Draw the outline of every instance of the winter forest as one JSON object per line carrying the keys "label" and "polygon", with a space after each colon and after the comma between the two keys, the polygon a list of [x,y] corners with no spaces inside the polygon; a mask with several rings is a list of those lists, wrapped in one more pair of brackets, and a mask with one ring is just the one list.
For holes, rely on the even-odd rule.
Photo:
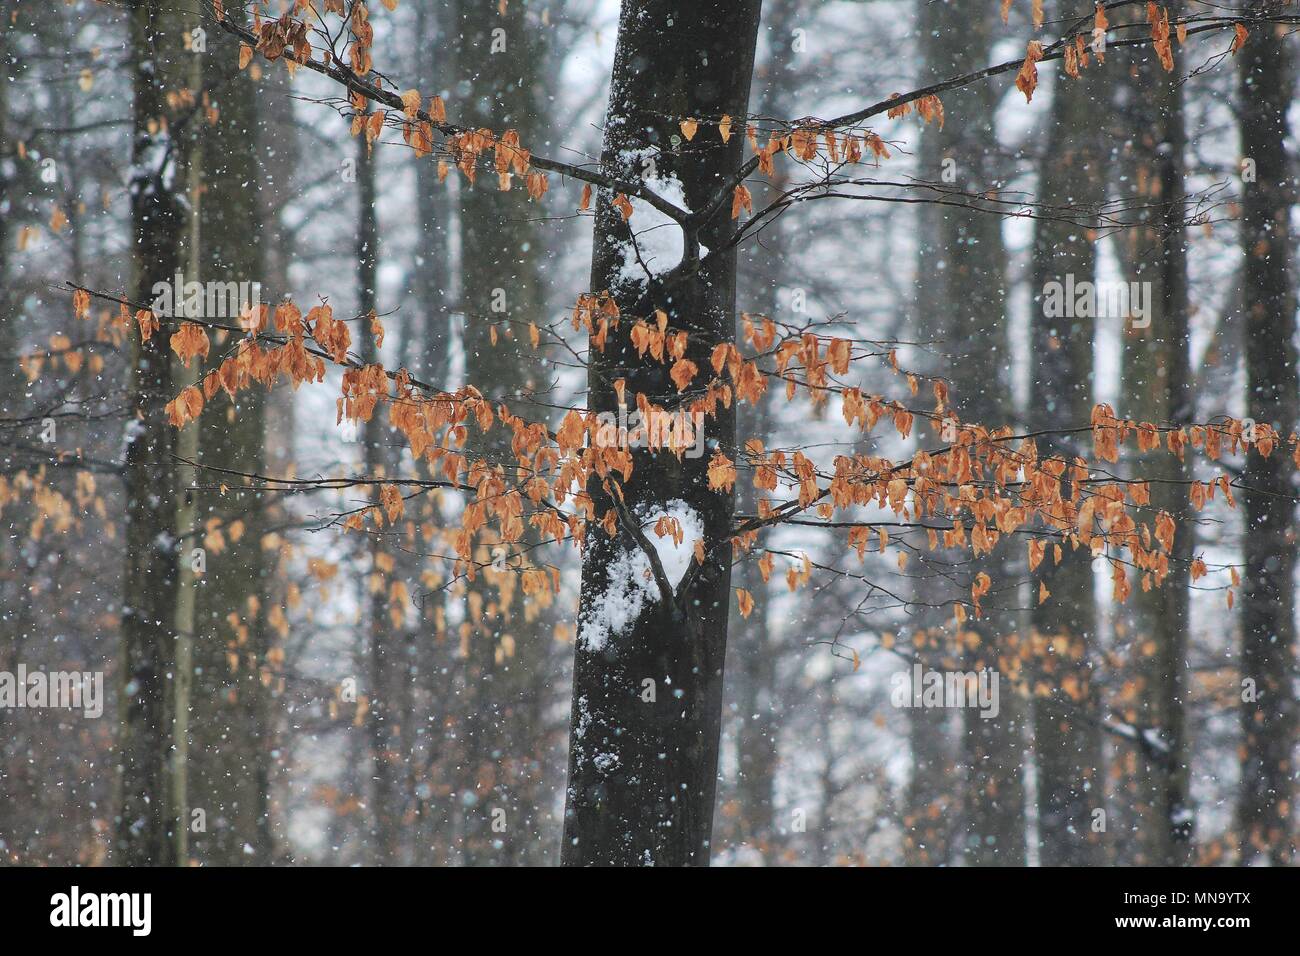
{"label": "winter forest", "polygon": [[1282,0],[0,0],[0,863],[21,866],[1282,866],[1297,858],[1296,578],[1300,395],[1297,373],[1297,4]]}

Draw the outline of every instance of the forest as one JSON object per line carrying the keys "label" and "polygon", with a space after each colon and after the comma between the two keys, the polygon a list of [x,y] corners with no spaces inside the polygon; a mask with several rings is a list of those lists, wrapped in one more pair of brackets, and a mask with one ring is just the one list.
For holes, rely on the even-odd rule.
{"label": "forest", "polygon": [[1298,489],[1296,33],[1300,8],[1286,0],[0,0],[0,867],[1283,867],[1297,862],[1296,508]]}

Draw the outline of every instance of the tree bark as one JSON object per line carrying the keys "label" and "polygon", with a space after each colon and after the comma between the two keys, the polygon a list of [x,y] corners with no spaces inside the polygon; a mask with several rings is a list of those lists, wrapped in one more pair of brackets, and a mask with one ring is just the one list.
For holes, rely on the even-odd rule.
{"label": "tree bark", "polygon": [[[769,612],[770,592],[759,571],[755,555],[737,564],[734,585],[754,596],[754,607],[749,617],[731,616],[728,643],[735,665],[727,670],[724,689],[725,712],[733,715],[737,772],[733,792],[720,794],[718,803],[736,800],[734,841],[759,852],[769,864],[777,858],[776,835],[781,829],[774,817],[782,708],[777,672],[782,650],[774,644]],[[797,116],[797,93],[805,74],[797,68],[789,40],[802,12],[798,0],[767,0],[762,24],[768,36],[780,39],[768,46],[763,62],[755,66],[752,113],[764,116]],[[783,218],[770,223],[763,231],[764,240],[741,249],[738,270],[739,299],[750,309],[777,316],[781,289],[797,283],[792,266],[795,225]],[[757,402],[737,408],[738,436],[766,439],[772,426],[770,393],[765,393]],[[777,175],[759,189],[752,185],[756,210],[777,199],[790,184],[778,166]],[[737,487],[738,507],[743,514],[756,514],[762,493],[745,477]]]}
{"label": "tree bark", "polygon": [[[190,840],[195,857],[207,865],[268,865],[273,855],[270,820],[269,625],[268,569],[262,546],[266,523],[263,498],[234,478],[226,494],[203,498],[196,511],[201,523],[217,518],[225,542],[219,553],[208,554],[195,608],[195,676],[191,805],[205,810],[209,829]],[[203,194],[195,209],[199,222],[198,281],[264,283],[265,265],[261,200],[255,187],[265,181],[259,162],[258,128],[261,114],[256,87],[248,71],[235,70],[238,42],[225,32],[208,30],[208,52],[202,56],[204,79],[217,120],[203,129]],[[255,386],[228,398],[223,391],[213,396],[198,427],[200,460],[213,466],[253,474],[265,474],[266,390]],[[233,340],[218,335],[222,353],[236,346]],[[234,325],[235,315],[211,318]],[[243,12],[235,8],[225,15],[239,19]]]}
{"label": "tree bark", "polygon": [[[981,212],[944,208],[933,213],[937,221],[937,242],[927,266],[936,290],[938,315],[922,317],[938,332],[937,348],[948,364],[941,372],[952,380],[952,402],[963,420],[992,429],[1010,422],[1010,356],[1006,317],[1007,255],[1001,231],[1001,217]],[[964,710],[960,760],[963,779],[963,830],[960,852],[971,865],[1024,865],[1026,844],[1025,799],[1023,775],[1024,709],[1014,693],[1002,693],[999,715],[987,720],[975,709]],[[998,187],[1003,177],[992,128],[999,97],[998,87],[988,83],[944,96],[947,124],[928,128],[922,153],[928,158],[927,179],[937,178],[940,159],[956,174],[950,184],[977,194]],[[978,69],[987,63],[991,48],[990,19],[985,6],[963,1],[943,5],[925,4],[922,17],[924,67],[930,77],[945,78]],[[964,670],[995,669],[1005,678],[1011,672],[1004,662],[1015,656],[1013,615],[997,609],[1015,591],[1005,589],[1014,572],[1003,540],[985,566],[996,584],[982,618],[971,618],[960,630],[978,635],[978,645],[962,655]]]}
{"label": "tree bark", "polygon": [[[171,683],[173,678],[177,583],[175,432],[164,407],[175,397],[168,329],[163,325],[146,341],[133,331],[130,377],[132,418],[128,423],[124,485],[126,500],[126,549],[120,690],[120,723],[117,747],[119,798],[114,841],[117,865],[170,865],[176,862],[169,764],[172,742]],[[130,299],[137,302],[153,302],[155,283],[172,284],[183,265],[187,212],[183,196],[189,147],[177,110],[168,105],[168,95],[188,86],[191,54],[186,52],[182,38],[188,24],[187,13],[155,0],[136,0],[131,13],[131,49],[135,72],[133,170],[130,192],[134,257]]]}
{"label": "tree bark", "polygon": [[[1290,219],[1295,201],[1293,165],[1284,145],[1291,134],[1287,114],[1295,89],[1292,55],[1285,27],[1255,27],[1238,55],[1242,156],[1254,162],[1254,180],[1244,182],[1242,237],[1245,267],[1242,297],[1247,378],[1246,417],[1272,425],[1282,440],[1267,458],[1249,451],[1244,484],[1244,580],[1240,676],[1254,682],[1254,694],[1242,693],[1241,716],[1243,740],[1238,821],[1242,864],[1264,859],[1277,866],[1292,862],[1295,852],[1295,829],[1291,824],[1296,708],[1292,687],[1295,670],[1294,578],[1296,558],[1292,472],[1286,441],[1297,427],[1296,293],[1292,259]],[[1262,9],[1279,9],[1280,3],[1258,3]]]}
{"label": "tree bark", "polygon": [[[687,459],[640,451],[622,493],[630,520],[644,520],[670,500],[680,499],[700,517],[706,562],[682,581],[675,601],[651,598],[635,621],[602,641],[590,639],[613,589],[627,587],[610,570],[637,547],[625,530],[612,537],[591,523],[584,558],[575,664],[563,861],[567,865],[705,865],[709,862],[729,600],[733,494],[708,489],[709,454]],[[645,174],[644,159],[653,159],[656,180],[677,178],[689,209],[702,209],[740,164],[743,135],[722,144],[714,124],[725,114],[740,122],[746,116],[761,0],[703,3],[696,0],[626,0],[622,6],[601,167],[624,178]],[[672,327],[689,333],[687,357],[704,370],[714,344],[735,339],[735,251],[705,258],[699,268],[647,279],[625,267],[637,221],[623,222],[608,190],[598,195],[591,289],[612,291],[623,318],[604,349],[589,352],[589,408],[616,414],[615,380],[625,378],[628,397],[641,393],[671,410],[678,398],[667,366],[638,356],[627,333],[633,321],[663,309]],[[708,446],[736,460],[734,410],[722,410],[704,424]],[[731,228],[725,207],[686,240],[717,248]],[[614,503],[595,478],[587,488],[601,517]],[[685,141],[678,124],[689,117],[707,121],[692,141]]]}
{"label": "tree bark", "polygon": [[[533,771],[536,739],[526,731],[531,696],[539,691],[535,671],[545,668],[555,638],[542,608],[524,603],[519,585],[525,550],[537,537],[528,531],[517,545],[507,546],[481,531],[474,556],[479,564],[463,593],[460,741],[465,750],[457,790],[463,808],[463,855],[468,865],[511,865],[531,849],[541,798]],[[545,371],[529,338],[529,323],[545,324],[546,300],[542,269],[543,232],[537,223],[538,207],[529,201],[524,181],[516,176],[504,191],[494,170],[479,168],[475,183],[459,182],[460,292],[466,377],[498,408],[504,403],[515,414],[530,417],[534,395],[546,389]],[[469,0],[456,0],[449,9],[450,32],[457,36],[455,71],[460,120],[471,128],[490,128],[497,136],[514,129],[525,149],[538,144],[547,127],[540,72],[545,62],[544,28],[524,3],[498,7]],[[510,430],[498,425],[490,433],[471,436],[466,455],[489,462],[508,483],[515,473]]]}
{"label": "tree bark", "polygon": [[[425,382],[440,383],[447,379],[451,351],[453,314],[451,236],[456,225],[453,204],[449,196],[450,183],[438,183],[436,162],[416,161],[417,204],[420,243],[415,263],[413,290],[424,316],[421,343],[411,369]],[[447,10],[434,14],[423,5],[416,9],[421,89],[438,90],[455,75],[447,65],[446,51],[450,43],[450,17]]]}
{"label": "tree bark", "polygon": [[[1121,358],[1122,386],[1126,404],[1120,415],[1180,428],[1191,421],[1188,282],[1185,242],[1185,124],[1179,68],[1166,73],[1153,51],[1143,48],[1135,52],[1134,82],[1127,90],[1133,153],[1126,160],[1133,172],[1127,179],[1146,206],[1137,227],[1129,231],[1125,262],[1128,280],[1150,284],[1148,326],[1139,329],[1126,317]],[[1188,747],[1185,718],[1189,619],[1189,568],[1194,544],[1194,525],[1180,520],[1169,558],[1169,572],[1162,586],[1144,587],[1135,579],[1129,604],[1133,624],[1134,656],[1143,677],[1142,697],[1132,717],[1159,737],[1157,747],[1144,747],[1135,798],[1140,809],[1144,862],[1170,866],[1187,863],[1195,821],[1188,791]],[[1133,469],[1151,481],[1152,524],[1159,509],[1176,516],[1187,511],[1185,486],[1190,467],[1163,448],[1135,460]],[[1177,16],[1177,5],[1169,6],[1171,22]]]}
{"label": "tree bark", "polygon": [[[1085,866],[1101,864],[1101,833],[1093,831],[1094,811],[1105,807],[1100,729],[1080,715],[1095,703],[1091,682],[1096,651],[1097,627],[1093,574],[1087,554],[1062,541],[1062,560],[1058,563],[1050,551],[1031,581],[1034,699],[1034,755],[1037,777],[1039,863],[1050,866]],[[1073,223],[1044,219],[1036,221],[1033,251],[1032,374],[1028,406],[1031,432],[1089,422],[1093,404],[1093,347],[1096,323],[1093,315],[1046,316],[1044,297],[1049,283],[1097,281],[1095,240],[1087,228]],[[1111,80],[1093,68],[1074,79],[1058,68],[1052,92],[1052,112],[1047,136],[1037,141],[1043,152],[1039,167],[1038,199],[1045,204],[1095,210],[1105,200],[1109,131],[1090,122],[1089,111]],[[1091,453],[1076,437],[1039,439],[1039,458],[1053,456],[1070,463]],[[1066,501],[1077,493],[1065,479],[1060,492]],[[1040,582],[1051,593],[1044,604],[1037,603]]]}
{"label": "tree bark", "polygon": [[[400,821],[402,816],[397,728],[402,714],[396,703],[401,674],[398,636],[388,621],[388,574],[381,570],[384,535],[372,530],[369,542],[370,572],[367,583],[365,605],[368,708],[365,721],[371,768],[371,827],[369,856],[373,865],[393,865],[400,862]],[[358,214],[356,238],[358,313],[365,316],[378,311],[379,226],[377,212],[377,169],[371,145],[363,135],[356,140]],[[362,427],[364,473],[380,480],[387,476],[391,465],[386,426],[387,406],[382,402]],[[378,344],[367,317],[358,331],[358,355],[365,365],[380,363]],[[372,507],[383,510],[375,484]]]}

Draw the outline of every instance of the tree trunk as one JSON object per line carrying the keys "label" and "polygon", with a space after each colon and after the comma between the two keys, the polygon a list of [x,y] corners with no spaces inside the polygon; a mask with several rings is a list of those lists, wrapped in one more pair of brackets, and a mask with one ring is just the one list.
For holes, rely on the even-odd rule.
{"label": "tree trunk", "polygon": [[[1177,428],[1189,424],[1193,411],[1189,385],[1188,283],[1184,225],[1185,130],[1179,67],[1166,73],[1153,51],[1143,48],[1135,51],[1134,81],[1128,90],[1134,173],[1128,178],[1146,206],[1140,226],[1129,231],[1126,264],[1129,280],[1150,284],[1150,308],[1145,329],[1125,318],[1121,364],[1125,406],[1119,414]],[[1181,865],[1187,862],[1194,822],[1188,791],[1188,751],[1185,721],[1189,611],[1188,573],[1194,542],[1194,525],[1182,520],[1177,528],[1165,582],[1144,591],[1141,580],[1132,580],[1133,655],[1142,673],[1144,687],[1135,713],[1130,715],[1159,736],[1158,746],[1143,748],[1144,767],[1138,780],[1144,862],[1162,865]],[[1162,448],[1135,459],[1134,469],[1151,482],[1151,516],[1163,509],[1173,515],[1187,513],[1185,482],[1190,475],[1189,466]],[[1168,15],[1174,20],[1178,9],[1171,4]]]}
{"label": "tree trunk", "polygon": [[[939,316],[926,317],[939,331],[937,348],[948,364],[940,373],[951,377],[953,404],[964,420],[992,429],[1010,422],[1010,356],[1006,320],[1006,254],[999,215],[945,208],[937,212],[937,245],[928,264],[937,288]],[[1025,713],[1013,693],[1002,693],[999,715],[986,720],[975,708],[962,712],[963,856],[972,865],[1024,865],[1025,854],[1023,758]],[[999,97],[998,86],[985,83],[962,92],[944,95],[947,124],[928,129],[923,153],[929,160],[926,179],[939,179],[940,159],[956,174],[949,184],[977,193],[997,187],[1003,177],[995,139],[990,133]],[[942,6],[927,3],[921,17],[925,68],[928,75],[944,79],[986,66],[991,51],[990,18],[984,5],[955,2]],[[982,619],[971,618],[961,629],[978,635],[978,645],[963,655],[965,671],[992,668],[1007,676],[1006,658],[1015,656],[1013,615],[996,610],[1014,590],[997,591],[1013,578],[1007,542],[1002,541],[985,566],[996,584]]]}
{"label": "tree trunk", "polygon": [[[9,130],[9,82],[0,85],[0,210],[5,211],[0,217],[0,420],[13,414],[14,383],[18,380],[17,353],[17,339],[10,292],[15,278],[10,275],[11,226],[16,211],[11,204],[10,189],[11,167],[15,165],[16,143],[11,140]],[[0,73],[7,77],[17,77],[19,67],[9,49],[7,32],[0,32]],[[0,15],[8,25],[10,16],[15,12],[7,0],[0,3]],[[0,461],[7,466],[7,458]]]}
{"label": "tree trunk", "polygon": [[[176,434],[165,409],[175,392],[167,326],[162,326],[145,341],[133,332],[130,377],[132,419],[128,422],[124,487],[126,499],[126,564],[123,586],[120,728],[117,746],[119,802],[114,841],[117,865],[172,865],[175,861],[169,764],[172,741],[171,684],[174,668],[174,619],[178,585],[174,458]],[[182,189],[186,180],[188,134],[175,127],[181,118],[166,97],[189,85],[191,57],[182,43],[189,15],[155,0],[136,0],[131,15],[131,52],[135,69],[133,172],[130,192],[134,257],[130,299],[140,303],[153,302],[155,283],[173,284],[183,265],[187,215]]]}
{"label": "tree trunk", "polygon": [[[208,865],[266,865],[272,860],[269,797],[271,751],[268,705],[270,681],[267,570],[262,541],[266,524],[263,498],[232,477],[226,494],[199,493],[198,524],[216,519],[225,543],[219,552],[208,554],[195,609],[195,676],[191,805],[204,810],[209,829],[190,840],[195,858]],[[258,129],[260,114],[257,90],[248,71],[230,72],[239,45],[231,35],[210,29],[202,61],[211,104],[217,109],[216,122],[203,128],[204,191],[196,210],[199,223],[199,272],[192,277],[201,281],[248,283],[264,281],[262,210],[257,190],[249,187],[265,180],[259,165]],[[265,473],[266,390],[254,386],[229,399],[223,391],[214,395],[199,426],[199,450],[203,463],[245,473]],[[232,338],[217,334],[214,352],[224,353],[236,347]],[[236,315],[208,317],[228,325],[237,325]],[[226,13],[235,19],[243,15],[237,8]],[[237,302],[236,310],[255,303]]]}
{"label": "tree trunk", "polygon": [[[391,865],[400,862],[399,824],[402,816],[396,727],[400,720],[400,708],[396,706],[400,659],[398,634],[389,625],[387,596],[390,576],[381,569],[384,535],[374,530],[369,541],[370,571],[365,588],[365,603],[368,703],[366,730],[371,762],[371,829],[369,854],[372,864]],[[371,144],[362,135],[356,139],[357,159],[358,213],[356,243],[358,313],[365,316],[378,310],[379,225],[377,215],[377,170]],[[388,410],[382,402],[363,426],[364,474],[381,479],[387,476],[390,466],[386,423]],[[366,317],[358,331],[358,353],[364,365],[380,363],[378,344]],[[377,484],[373,489],[372,507],[382,510]]]}
{"label": "tree trunk", "polygon": [[[708,489],[708,455],[684,459],[640,451],[623,490],[626,516],[642,522],[676,498],[696,513],[703,529],[705,563],[682,580],[674,603],[652,594],[633,623],[608,628],[607,603],[640,583],[618,579],[638,553],[626,530],[610,537],[593,522],[589,528],[583,569],[575,663],[563,861],[567,865],[705,865],[709,862],[730,587],[732,494]],[[702,209],[741,162],[743,135],[723,144],[708,120],[746,117],[761,0],[716,4],[687,0],[625,0],[621,14],[602,157],[603,169],[626,179],[646,174],[645,158],[654,162],[650,189],[675,178],[690,209]],[[649,224],[623,221],[608,190],[598,196],[591,290],[611,290],[623,316],[604,351],[590,350],[589,406],[593,411],[617,413],[616,379],[625,379],[629,398],[641,394],[671,410],[678,398],[667,366],[638,356],[627,333],[633,321],[663,309],[671,327],[689,333],[687,357],[703,370],[715,343],[735,340],[735,253],[707,257],[698,270],[646,280],[632,263],[631,233]],[[704,424],[708,446],[736,460],[734,410],[722,410]],[[698,243],[716,249],[732,229],[725,207],[698,231]],[[595,478],[588,487],[601,517],[614,503]],[[693,140],[685,142],[678,124],[688,117],[706,121]]]}
{"label": "tree trunk", "polygon": [[[1037,777],[1039,863],[1051,866],[1087,866],[1102,863],[1100,833],[1093,831],[1094,811],[1105,808],[1101,737],[1096,723],[1082,720],[1080,711],[1096,706],[1091,681],[1096,652],[1097,625],[1092,568],[1085,552],[1070,553],[1069,543],[1062,541],[1062,559],[1058,564],[1051,551],[1033,575],[1031,592],[1034,651],[1030,673],[1034,689],[1034,755]],[[1095,241],[1089,230],[1077,224],[1046,219],[1036,221],[1033,252],[1032,373],[1028,406],[1030,431],[1088,423],[1093,405],[1093,350],[1095,323],[1094,316],[1046,316],[1044,299],[1048,283],[1095,282],[1097,277]],[[1046,136],[1036,141],[1043,151],[1039,168],[1038,198],[1045,204],[1094,210],[1105,200],[1108,133],[1088,120],[1092,105],[1111,80],[1093,68],[1073,79],[1059,69],[1054,81],[1051,119]],[[1090,449],[1073,435],[1038,440],[1039,458],[1057,457],[1071,464],[1076,457],[1089,457]],[[1079,493],[1063,480],[1061,498],[1068,500]],[[1040,582],[1051,593],[1044,604],[1037,603]],[[1068,521],[1070,513],[1060,507],[1053,512]]]}
{"label": "tree trunk", "polygon": [[[555,639],[544,612],[534,601],[524,604],[519,588],[524,552],[537,536],[527,532],[518,544],[507,547],[481,531],[475,551],[477,567],[463,594],[461,743],[466,749],[457,791],[463,808],[464,860],[471,865],[511,865],[531,847],[541,800],[535,775],[536,738],[521,729],[540,685],[535,672],[544,669]],[[524,181],[516,176],[504,192],[494,171],[480,168],[475,183],[459,182],[460,279],[466,380],[475,384],[497,409],[502,403],[524,418],[533,414],[533,395],[547,388],[544,369],[529,339],[529,323],[546,324],[546,297],[541,267],[545,236],[536,221],[539,207],[529,201]],[[548,125],[539,91],[546,53],[538,15],[522,3],[499,8],[471,0],[451,4],[451,32],[457,36],[458,115],[467,127],[517,132],[523,148],[538,145]],[[471,436],[466,455],[489,462],[508,482],[515,472],[510,430],[498,425],[491,433]]]}
{"label": "tree trunk", "polygon": [[[438,183],[436,162],[416,161],[417,198],[416,203],[420,240],[415,262],[413,290],[424,317],[421,344],[413,358],[412,371],[425,382],[440,384],[446,380],[449,370],[453,321],[451,238],[455,224],[453,204],[449,196],[451,182]],[[423,4],[416,11],[421,89],[438,90],[455,75],[446,65],[448,47],[450,43],[446,10],[434,15]]]}
{"label": "tree trunk", "polygon": [[[746,589],[754,598],[754,608],[748,618],[734,617],[731,621],[729,640],[737,664],[728,673],[728,684],[734,694],[735,721],[737,826],[736,843],[756,849],[768,862],[774,858],[776,849],[773,845],[776,780],[779,759],[780,705],[777,684],[778,649],[772,644],[768,605],[771,595],[755,560],[744,561],[735,569],[736,587]],[[765,395],[756,406],[747,405],[738,409],[742,435],[759,437],[767,434],[770,426]],[[760,493],[748,480],[736,491],[744,514],[755,514]]]}
{"label": "tree trunk", "polygon": [[[757,850],[768,863],[774,861],[778,851],[773,838],[780,829],[774,817],[782,710],[778,681],[780,650],[774,643],[769,618],[770,592],[760,573],[754,556],[736,566],[734,586],[754,596],[754,609],[748,618],[731,616],[728,643],[735,666],[728,668],[724,688],[726,712],[733,714],[737,774],[733,793],[720,795],[719,804],[733,797],[736,803],[734,842]],[[763,229],[764,242],[749,244],[740,251],[738,284],[740,302],[775,317],[779,312],[779,289],[795,282],[792,266],[793,225],[788,220],[778,219]],[[796,116],[799,83],[805,76],[796,67],[789,42],[773,42],[767,49],[764,61],[755,67],[752,113],[764,116]],[[738,435],[767,440],[772,424],[770,405],[772,396],[765,392],[756,402],[737,408]],[[801,14],[798,0],[767,0],[762,24],[769,37],[790,38]],[[752,184],[756,210],[776,199],[790,185],[778,166],[776,176],[759,188]],[[765,495],[744,478],[737,487],[738,507],[743,514],[757,514],[759,499]]]}
{"label": "tree trunk", "polygon": [[[910,764],[903,817],[905,863],[912,866],[945,865],[952,860],[959,789],[950,712],[928,708],[908,708],[907,715]],[[941,233],[941,207],[922,204],[916,208],[917,257],[914,302],[919,341],[936,343],[934,349],[920,351],[915,358],[921,372],[948,377],[948,368],[938,355],[950,333],[944,283],[934,281],[934,262],[948,254]],[[932,582],[922,578],[911,583],[916,604],[911,623],[916,632],[918,658],[931,667],[937,666],[951,643],[951,634],[945,629],[945,608],[933,606]],[[925,0],[920,0],[917,9],[920,61],[919,85],[944,78],[944,64],[935,51],[936,31],[943,29],[938,7]],[[921,133],[917,175],[922,180],[939,181],[944,170],[947,150],[941,131],[931,124]],[[924,568],[928,562],[928,555],[917,555]],[[941,431],[936,430],[934,440],[941,439]]]}
{"label": "tree trunk", "polygon": [[[1287,442],[1297,425],[1296,297],[1292,262],[1290,218],[1295,201],[1293,165],[1284,145],[1290,134],[1287,113],[1296,87],[1286,27],[1256,26],[1239,54],[1241,155],[1254,163],[1254,179],[1244,182],[1242,237],[1245,265],[1243,303],[1247,382],[1246,417],[1270,424],[1282,439],[1266,459],[1252,450],[1248,455],[1243,497],[1245,578],[1242,609],[1241,679],[1254,681],[1254,694],[1243,693],[1241,712],[1243,739],[1238,823],[1242,864],[1264,859],[1278,866],[1291,862],[1295,852],[1295,830],[1291,824],[1296,708],[1292,687],[1295,670],[1294,578],[1296,558],[1292,471]],[[1258,7],[1278,9],[1279,3],[1260,3]]]}

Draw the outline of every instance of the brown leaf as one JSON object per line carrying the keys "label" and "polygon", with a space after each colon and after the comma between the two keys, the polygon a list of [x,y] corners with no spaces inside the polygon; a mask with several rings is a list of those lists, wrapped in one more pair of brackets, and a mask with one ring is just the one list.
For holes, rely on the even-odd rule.
{"label": "brown leaf", "polygon": [[1016,79],[1016,86],[1026,97],[1026,102],[1030,102],[1037,85],[1038,77],[1036,63],[1043,58],[1043,51],[1040,42],[1036,40],[1032,40],[1028,43],[1026,55]]}
{"label": "brown leaf", "polygon": [[753,213],[753,206],[751,194],[747,187],[742,184],[738,184],[733,193],[733,202],[731,212],[731,219],[737,219],[742,209],[752,215]]}
{"label": "brown leaf", "polygon": [[738,607],[743,618],[748,618],[753,611],[754,603],[751,593],[745,589],[737,588],[736,591]]}
{"label": "brown leaf", "polygon": [[696,364],[689,360],[682,358],[674,364],[670,374],[672,380],[677,386],[679,392],[683,391],[690,385],[698,371]]}
{"label": "brown leaf", "polygon": [[[1248,31],[1243,23],[1237,22],[1234,27],[1235,33],[1234,39],[1230,48],[1230,52],[1234,55],[1242,48],[1248,36]],[[1180,33],[1179,38],[1181,43],[1185,34],[1185,27],[1181,24],[1179,25]]]}
{"label": "brown leaf", "polygon": [[409,89],[401,95],[404,111],[408,119],[415,120],[417,116],[422,100],[420,92],[416,89]]}

